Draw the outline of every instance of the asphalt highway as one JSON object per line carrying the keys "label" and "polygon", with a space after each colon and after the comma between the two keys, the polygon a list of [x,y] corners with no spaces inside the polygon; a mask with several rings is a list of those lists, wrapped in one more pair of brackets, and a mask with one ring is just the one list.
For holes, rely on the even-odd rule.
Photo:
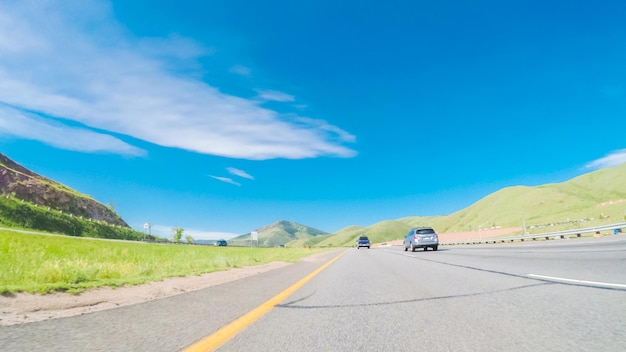
{"label": "asphalt highway", "polygon": [[[256,321],[236,332],[234,336],[219,347],[220,351],[623,351],[626,344],[626,236],[619,235],[596,239],[580,239],[498,245],[456,246],[440,246],[439,251],[404,252],[401,247],[384,247],[368,249],[351,249]],[[0,351],[182,351],[267,301],[339,254],[331,251],[317,261],[306,261],[270,272],[222,285],[161,300],[80,316],[0,328]]]}

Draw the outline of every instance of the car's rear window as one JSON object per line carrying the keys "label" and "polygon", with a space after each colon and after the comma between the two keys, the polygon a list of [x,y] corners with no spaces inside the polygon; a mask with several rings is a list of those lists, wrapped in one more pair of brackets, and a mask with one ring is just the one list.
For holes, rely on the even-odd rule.
{"label": "car's rear window", "polygon": [[362,236],[358,238],[360,239],[358,240],[369,240],[368,237],[364,236]]}
{"label": "car's rear window", "polygon": [[416,231],[416,234],[433,234],[436,232],[432,229],[420,229]]}

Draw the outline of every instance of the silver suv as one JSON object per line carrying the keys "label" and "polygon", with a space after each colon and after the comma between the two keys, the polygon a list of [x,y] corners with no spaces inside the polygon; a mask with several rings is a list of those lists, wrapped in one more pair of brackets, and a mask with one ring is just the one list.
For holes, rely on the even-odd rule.
{"label": "silver suv", "polygon": [[410,249],[413,253],[416,248],[423,248],[425,252],[429,247],[436,251],[438,250],[438,235],[432,228],[428,227],[418,227],[410,230],[404,239],[404,250],[407,251]]}

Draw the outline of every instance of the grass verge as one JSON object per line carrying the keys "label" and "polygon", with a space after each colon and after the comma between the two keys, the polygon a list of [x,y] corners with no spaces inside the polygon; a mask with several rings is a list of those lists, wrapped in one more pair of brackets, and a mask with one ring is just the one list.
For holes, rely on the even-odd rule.
{"label": "grass verge", "polygon": [[260,265],[276,261],[295,262],[308,255],[324,251],[324,249],[282,248],[255,248],[196,246],[98,240],[72,237],[25,234],[7,230],[0,230],[0,294],[20,292],[47,293],[58,291],[78,293],[90,288],[105,286],[115,287],[123,285],[133,285],[156,281],[169,277],[189,276],[247,266]]}

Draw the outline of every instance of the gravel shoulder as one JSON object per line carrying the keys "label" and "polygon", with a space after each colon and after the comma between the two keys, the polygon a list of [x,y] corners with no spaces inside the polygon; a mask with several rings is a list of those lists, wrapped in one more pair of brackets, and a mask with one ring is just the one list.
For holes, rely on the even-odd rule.
{"label": "gravel shoulder", "polygon": [[237,268],[226,271],[216,272],[195,276],[170,278],[142,285],[113,288],[107,287],[89,290],[79,294],[57,293],[43,295],[37,294],[21,293],[5,295],[0,295],[0,326],[14,325],[84,314],[163,298],[178,294],[197,290],[229,282],[283,267],[292,264],[284,262],[274,262],[265,265]]}
{"label": "gravel shoulder", "polygon": [[[124,286],[116,288],[104,287],[83,292],[79,294],[57,293],[42,295],[38,294],[22,293],[0,295],[0,326],[16,325],[52,319],[85,314],[160,299],[179,294],[198,290],[230,282],[294,264],[286,262],[273,262],[263,265],[238,268],[195,276],[170,278],[146,284],[133,286]],[[301,261],[320,261],[327,252],[321,252],[305,257]]]}

